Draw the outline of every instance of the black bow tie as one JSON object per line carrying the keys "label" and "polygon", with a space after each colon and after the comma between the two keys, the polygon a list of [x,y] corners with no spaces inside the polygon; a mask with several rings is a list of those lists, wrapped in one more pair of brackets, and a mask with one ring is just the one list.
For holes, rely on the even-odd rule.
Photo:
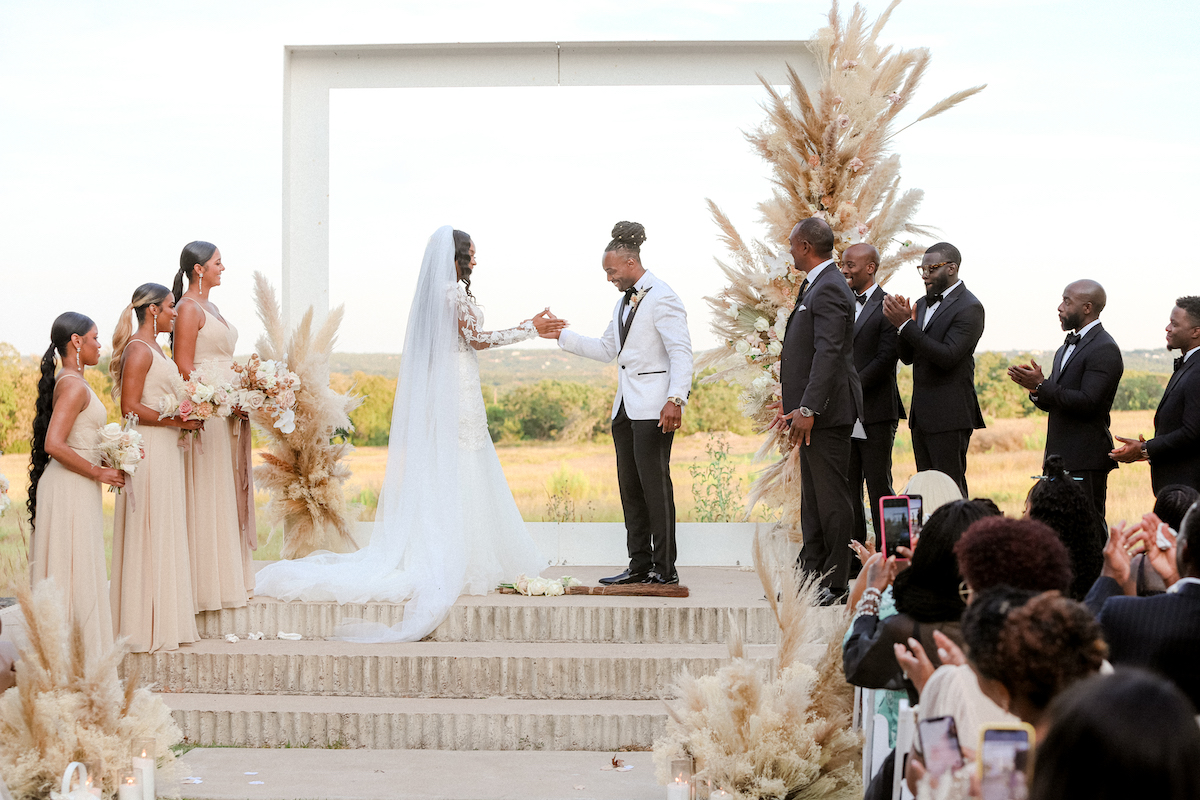
{"label": "black bow tie", "polygon": [[1179,370],[1184,363],[1184,356],[1179,356],[1174,359],[1173,364],[1173,372]]}
{"label": "black bow tie", "polygon": [[637,291],[636,286],[632,286],[624,291],[625,300],[628,301]]}
{"label": "black bow tie", "polygon": [[856,294],[856,303],[864,306],[869,296],[865,293],[861,294]]}
{"label": "black bow tie", "polygon": [[1081,335],[1077,333],[1068,333],[1065,338],[1064,344],[1067,346],[1077,345],[1081,340]]}
{"label": "black bow tie", "polygon": [[926,298],[927,302],[927,307],[934,305],[943,301],[944,296],[941,292],[936,294],[927,294]]}

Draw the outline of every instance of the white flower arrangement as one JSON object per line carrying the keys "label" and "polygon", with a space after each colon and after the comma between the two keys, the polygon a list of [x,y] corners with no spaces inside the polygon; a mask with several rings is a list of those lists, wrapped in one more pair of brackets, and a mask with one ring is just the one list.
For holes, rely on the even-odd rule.
{"label": "white flower arrangement", "polygon": [[9,495],[10,483],[6,476],[0,472],[0,517],[4,514],[11,505],[11,501]]}
{"label": "white flower arrangement", "polygon": [[568,588],[581,585],[580,581],[570,576],[564,576],[559,579],[555,579],[536,577],[531,578],[521,573],[513,583],[500,584],[500,588],[513,590],[520,594],[528,596],[563,596]]}
{"label": "white flower arrangement", "polygon": [[295,432],[296,391],[302,382],[300,376],[290,370],[285,360],[261,360],[258,354],[253,354],[245,366],[234,365],[233,369],[238,375],[236,393],[237,405],[251,414],[260,425],[270,425],[286,435]]}
{"label": "white flower arrangement", "polygon": [[[130,476],[134,475],[141,462],[145,457],[142,434],[136,429],[139,420],[136,414],[129,413],[125,418],[123,423],[109,423],[99,428],[97,447],[100,452],[102,465],[120,470]],[[110,486],[109,490],[119,492],[119,488]]]}
{"label": "white flower arrangement", "polygon": [[651,287],[647,287],[639,290],[630,298],[630,303],[631,309],[635,309],[648,292]]}
{"label": "white flower arrangement", "polygon": [[231,415],[235,398],[234,389],[229,383],[203,374],[198,370],[193,372],[191,378],[185,381],[182,377],[176,375],[173,380],[174,396],[164,396],[158,403],[159,419],[178,417],[184,420],[205,420],[213,418],[225,418]]}

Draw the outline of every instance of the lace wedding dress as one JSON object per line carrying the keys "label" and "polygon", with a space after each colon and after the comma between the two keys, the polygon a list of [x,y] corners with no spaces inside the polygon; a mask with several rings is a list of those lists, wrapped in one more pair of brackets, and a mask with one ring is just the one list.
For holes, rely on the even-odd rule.
{"label": "lace wedding dress", "polygon": [[258,572],[256,593],[281,599],[351,603],[407,601],[403,621],[393,628],[365,620],[343,618],[332,638],[363,642],[414,641],[425,637],[439,625],[461,593],[483,594],[522,573],[536,575],[546,566],[517,509],[488,432],[475,350],[517,343],[537,336],[532,323],[501,331],[484,331],[482,312],[458,282],[454,262],[453,228],[445,227],[435,232],[428,244],[410,314],[392,419],[387,466],[370,543],[357,553],[340,555],[321,551],[299,560],[275,562]]}

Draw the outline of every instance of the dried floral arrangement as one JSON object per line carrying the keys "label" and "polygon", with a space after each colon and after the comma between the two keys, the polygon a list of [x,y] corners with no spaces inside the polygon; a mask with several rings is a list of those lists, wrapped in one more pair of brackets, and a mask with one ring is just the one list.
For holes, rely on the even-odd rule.
{"label": "dried floral arrangement", "polygon": [[169,748],[182,741],[182,735],[164,702],[141,685],[137,675],[130,675],[122,684],[117,669],[125,651],[121,643],[99,658],[85,659],[80,627],[68,625],[61,591],[52,579],[39,582],[32,594],[26,585],[18,586],[17,593],[29,637],[18,664],[17,686],[0,695],[0,772],[16,800],[49,797],[52,788],[56,790],[64,770],[73,761],[83,762],[96,778],[104,797],[115,797],[120,772],[129,765],[131,743],[137,739],[154,738],[161,766],[173,762],[175,756]]}
{"label": "dried floral arrangement", "polygon": [[[782,538],[758,534],[754,543],[753,562],[780,629],[775,672],[767,678],[762,667],[745,658],[740,631],[731,617],[730,663],[709,676],[693,677],[685,671],[674,689],[677,699],[668,703],[667,735],[654,743],[654,759],[660,784],[670,781],[670,760],[684,752],[696,759],[696,781],[707,781],[742,800],[792,800],[796,798],[861,799],[861,735],[852,729],[853,689],[846,681],[842,668],[842,639],[851,619],[845,607],[817,608],[815,599],[820,587],[813,579],[800,579],[791,558],[785,557]],[[802,660],[803,654],[821,651],[815,667]]]}
{"label": "dried floral arrangement", "polygon": [[268,452],[262,455],[264,463],[255,468],[255,483],[271,493],[269,512],[272,525],[283,524],[282,558],[299,558],[321,549],[343,552],[356,550],[351,534],[343,485],[352,473],[342,460],[355,449],[347,442],[334,442],[336,432],[353,430],[349,415],[363,400],[356,395],[335,393],[330,386],[329,360],[343,314],[342,306],[332,310],[319,330],[314,333],[311,306],[290,336],[282,319],[274,289],[262,273],[254,273],[257,313],[266,330],[256,345],[259,358],[285,364],[298,378],[291,430],[285,433],[264,407],[251,411],[251,419],[268,444]]}
{"label": "dried floral arrangement", "polygon": [[[775,189],[771,198],[758,206],[768,230],[768,240],[746,242],[714,202],[708,204],[731,256],[731,264],[718,261],[730,284],[716,296],[706,298],[712,312],[712,330],[724,344],[697,360],[697,369],[718,368],[706,381],[727,380],[743,388],[742,411],[765,432],[780,399],[779,362],[786,325],[803,275],[794,271],[787,238],[796,222],[815,216],[828,222],[836,235],[835,256],[859,241],[874,245],[881,255],[876,281],[882,284],[902,265],[920,258],[923,250],[906,237],[931,235],[912,220],[924,193],[918,189],[900,190],[900,157],[891,150],[897,116],[907,107],[930,62],[928,49],[897,50],[879,44],[878,37],[900,0],[894,0],[872,25],[858,4],[844,24],[834,0],[825,26],[811,43],[823,79],[814,96],[789,65],[791,97],[784,97],[765,81],[767,121],[746,138],[773,168]],[[798,542],[799,498],[798,457],[779,432],[770,431],[757,456],[760,460],[777,451],[783,457],[762,471],[748,498],[747,515],[759,500],[781,510],[782,528]],[[943,113],[986,87],[979,86],[949,95],[918,117],[910,125]]]}

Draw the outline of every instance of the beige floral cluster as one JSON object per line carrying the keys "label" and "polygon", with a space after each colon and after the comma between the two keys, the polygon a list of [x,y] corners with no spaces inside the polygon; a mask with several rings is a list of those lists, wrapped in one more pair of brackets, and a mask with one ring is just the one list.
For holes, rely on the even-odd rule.
{"label": "beige floral cluster", "polygon": [[249,413],[256,424],[263,428],[270,427],[278,428],[284,434],[291,434],[295,428],[295,408],[297,400],[296,392],[301,384],[301,378],[289,369],[285,360],[264,360],[256,353],[251,355],[246,365],[233,364],[233,371],[239,374],[236,383],[238,405]]}

